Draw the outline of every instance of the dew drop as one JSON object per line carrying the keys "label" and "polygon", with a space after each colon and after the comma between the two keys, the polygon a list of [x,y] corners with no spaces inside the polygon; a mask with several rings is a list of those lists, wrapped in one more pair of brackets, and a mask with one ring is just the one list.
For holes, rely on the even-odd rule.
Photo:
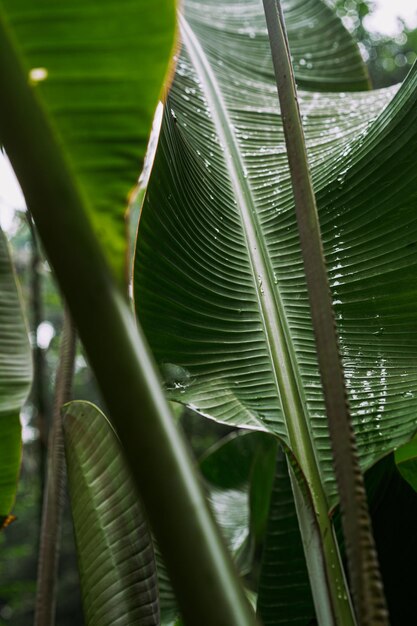
{"label": "dew drop", "polygon": [[35,84],[44,81],[48,76],[48,71],[46,68],[42,67],[37,67],[39,68],[32,68],[29,72],[29,82],[33,84]]}

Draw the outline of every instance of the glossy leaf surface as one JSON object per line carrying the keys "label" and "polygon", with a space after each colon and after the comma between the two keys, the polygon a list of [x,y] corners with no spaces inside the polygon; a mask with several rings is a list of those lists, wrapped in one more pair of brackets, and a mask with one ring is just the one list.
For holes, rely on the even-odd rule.
{"label": "glossy leaf surface", "polygon": [[74,523],[85,620],[88,626],[96,625],[104,626],[116,623],[128,626],[157,626],[159,622],[159,604],[155,562],[152,542],[146,521],[133,484],[124,462],[117,438],[110,424],[98,408],[86,402],[71,402],[63,408],[65,443],[71,504]]}
{"label": "glossy leaf surface", "polygon": [[175,2],[171,0],[156,0],[149,11],[147,3],[128,0],[105,0],[97,4],[80,0],[59,2],[44,0],[34,3],[29,0],[1,0],[0,17],[12,36],[15,50],[27,74],[27,79],[45,111],[52,130],[64,153],[74,181],[85,199],[96,232],[119,280],[123,280],[127,262],[127,245],[125,217],[129,194],[133,190],[141,170],[153,116],[167,70],[169,56],[174,44],[175,24]]}
{"label": "glossy leaf surface", "polygon": [[[238,24],[218,22],[214,47],[204,7],[191,3],[182,24],[183,47],[169,101],[139,230],[135,283],[137,312],[162,371],[178,372],[166,382],[171,396],[203,414],[226,423],[272,432],[288,443],[312,436],[328,497],[335,497],[331,456],[298,239],[275,84],[269,74],[254,74],[253,59],[262,39],[237,37]],[[383,453],[408,438],[415,428],[415,397],[417,393],[415,292],[411,287],[416,268],[415,245],[417,234],[415,215],[416,143],[416,73],[414,69],[396,96],[396,88],[372,92],[329,94],[300,92],[300,103],[311,163],[353,417],[362,464],[368,466]],[[241,61],[236,67],[230,63],[230,47],[238,47]]]}
{"label": "glossy leaf surface", "polygon": [[0,229],[0,389],[0,518],[6,518],[10,511],[14,501],[21,458],[21,428],[19,414],[29,392],[32,375],[31,353],[27,329],[22,310],[22,306],[6,239],[4,234]]}
{"label": "glossy leaf surface", "polygon": [[[332,9],[323,0],[284,0],[282,3],[286,18],[287,29],[298,85],[304,88],[327,91],[349,91],[369,88],[368,75],[357,46]],[[249,74],[256,80],[263,78],[273,80],[273,71],[266,25],[262,2],[257,0],[187,0],[184,4],[186,17],[203,47],[215,53],[222,52],[222,66],[226,72],[229,67],[233,72]],[[242,54],[243,48],[251,51]]]}

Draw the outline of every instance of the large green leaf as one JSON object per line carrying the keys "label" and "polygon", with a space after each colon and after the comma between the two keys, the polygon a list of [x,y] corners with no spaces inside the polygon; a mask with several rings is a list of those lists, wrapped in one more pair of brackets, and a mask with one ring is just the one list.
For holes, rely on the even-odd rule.
{"label": "large green leaf", "polygon": [[99,409],[92,404],[77,401],[66,404],[63,410],[65,441],[72,512],[74,524],[85,618],[88,626],[99,625],[116,624],[150,626],[159,624],[159,605],[155,562],[152,542],[147,523],[122,455],[118,440],[111,426]]}
{"label": "large green leaf", "polygon": [[0,527],[2,518],[8,515],[13,504],[15,496],[21,457],[21,429],[19,414],[29,392],[32,375],[32,365],[30,348],[26,324],[23,316],[21,303],[6,239],[4,234],[0,229],[0,389]]}
{"label": "large green leaf", "polygon": [[[172,44],[174,23],[173,0],[169,5],[132,0],[96,2],[43,0],[35,5],[21,1],[7,3],[7,20],[3,2],[0,6],[0,83],[2,90],[0,101],[0,137],[17,174],[50,262],[54,270],[123,446],[135,484],[140,492],[172,578],[181,609],[186,619],[197,621],[203,613],[206,622],[217,626],[220,621],[250,625],[255,621],[254,613],[246,598],[205,500],[184,441],[174,423],[151,356],[140,327],[135,322],[130,305],[109,271],[103,255],[103,247],[92,227],[91,212],[106,187],[105,198],[114,207],[112,192],[119,184],[134,161],[140,165],[140,145],[134,142],[135,130],[131,123],[137,109],[139,113],[152,90],[154,69],[161,83],[169,59],[158,65],[149,57],[147,48],[139,55],[138,47],[147,40],[158,59],[163,49],[167,52],[165,20],[170,19],[169,39]],[[53,115],[46,102],[49,72],[54,67],[38,67],[28,76],[29,55],[44,48],[57,50],[56,62],[63,58],[67,68],[77,66],[87,90],[68,89],[60,111],[75,109],[78,114],[68,118],[67,135],[58,131],[58,115]],[[67,149],[70,137],[79,137],[77,122],[89,110],[85,137],[86,145],[99,126],[102,133],[97,144],[97,162],[110,165],[111,175],[98,177],[99,185],[79,184],[92,162],[82,171]],[[102,112],[108,105],[115,114],[116,126],[102,126]],[[119,279],[123,262],[119,254],[109,254]],[[65,71],[61,81],[49,82],[50,87],[69,82]],[[96,84],[103,87],[102,97],[97,97]],[[117,110],[127,113],[119,118]],[[163,23],[163,34],[157,29]],[[26,26],[28,33],[19,29]]]}
{"label": "large green leaf", "polygon": [[99,2],[42,0],[34,3],[30,0],[2,0],[0,4],[0,19],[8,31],[28,81],[42,106],[67,160],[74,182],[84,196],[96,232],[119,279],[124,275],[127,263],[127,245],[125,215],[129,196],[140,174],[152,120],[174,42],[175,26],[175,0],[155,0],[150,11],[146,2],[127,0],[106,0]]}
{"label": "large green leaf", "polygon": [[[273,80],[269,75],[253,76],[251,40],[249,36],[239,47],[242,62],[236,68],[227,62],[229,45],[239,45],[230,23],[214,46],[209,44],[209,33],[201,34],[205,23],[193,10],[189,22],[183,21],[183,48],[165,117],[163,130],[141,219],[136,260],[136,304],[139,317],[163,372],[169,363],[181,374],[167,385],[171,395],[201,413],[227,423],[273,432],[291,446],[308,480],[310,469],[296,448],[312,436],[328,497],[336,495],[321,387],[318,372],[281,125]],[[417,392],[414,276],[416,235],[415,205],[416,149],[416,73],[415,69],[390,105],[397,88],[365,93],[317,94],[299,93],[318,202],[326,256],[335,304],[354,423],[363,466],[367,466],[386,451],[408,438],[416,426],[414,397]]]}

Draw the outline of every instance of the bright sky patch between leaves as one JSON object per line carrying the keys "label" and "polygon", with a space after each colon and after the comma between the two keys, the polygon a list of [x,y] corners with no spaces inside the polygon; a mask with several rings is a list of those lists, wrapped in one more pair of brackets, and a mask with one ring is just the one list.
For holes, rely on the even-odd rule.
{"label": "bright sky patch between leaves", "polygon": [[402,26],[398,18],[401,18],[409,28],[413,28],[417,27],[417,5],[414,0],[374,0],[375,9],[364,20],[364,25],[367,30],[374,33],[380,33],[391,36],[396,36],[401,32]]}

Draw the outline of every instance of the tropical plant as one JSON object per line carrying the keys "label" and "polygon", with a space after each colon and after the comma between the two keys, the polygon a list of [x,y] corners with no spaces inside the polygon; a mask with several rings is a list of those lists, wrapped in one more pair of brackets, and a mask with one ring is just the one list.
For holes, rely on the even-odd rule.
{"label": "tropical plant", "polygon": [[[265,1],[268,29],[260,1],[187,0],[179,19],[181,48],[175,42],[175,2],[63,2],[0,1],[0,86],[0,139],[9,154],[45,248],[99,384],[114,430],[94,405],[72,402],[63,409],[67,464],[87,624],[154,624],[180,618],[187,624],[255,624],[252,601],[263,624],[307,624],[316,616],[319,624],[387,624],[370,531],[366,508],[351,427],[355,434],[362,471],[411,438],[416,430],[414,398],[417,393],[414,280],[416,235],[416,68],[400,87],[368,92],[368,77],[355,43],[328,6],[320,0],[283,2],[305,136],[305,145],[291,89],[291,66],[277,3]],[[159,143],[141,211],[134,266],[135,322],[127,294],[130,265],[125,213],[142,164],[154,111],[160,94],[166,101]],[[238,429],[202,457],[197,473],[167,399],[204,416]],[[395,454],[403,476],[415,486],[415,441]],[[2,516],[9,515],[18,464],[16,454],[12,461],[2,456],[2,475],[9,474]],[[334,307],[341,354],[339,362],[333,324],[320,335],[320,322]],[[296,220],[294,197],[298,215],[301,195],[310,197],[307,215]],[[22,355],[14,348],[7,364],[16,376]],[[1,284],[4,306],[16,309],[16,298]],[[330,516],[341,499],[342,525]],[[18,434],[15,403],[14,417],[3,421]],[[343,397],[335,412],[331,408],[334,390]],[[307,156],[310,164],[320,226],[310,185]],[[215,514],[230,550],[225,547],[211,513]],[[346,546],[350,586],[342,562]],[[332,294],[329,301],[322,247]],[[24,346],[22,327],[12,336]],[[378,490],[379,481],[373,478],[368,489]],[[350,407],[344,400],[343,371]],[[337,360],[327,362],[328,347]],[[245,590],[234,567],[246,579]]]}

